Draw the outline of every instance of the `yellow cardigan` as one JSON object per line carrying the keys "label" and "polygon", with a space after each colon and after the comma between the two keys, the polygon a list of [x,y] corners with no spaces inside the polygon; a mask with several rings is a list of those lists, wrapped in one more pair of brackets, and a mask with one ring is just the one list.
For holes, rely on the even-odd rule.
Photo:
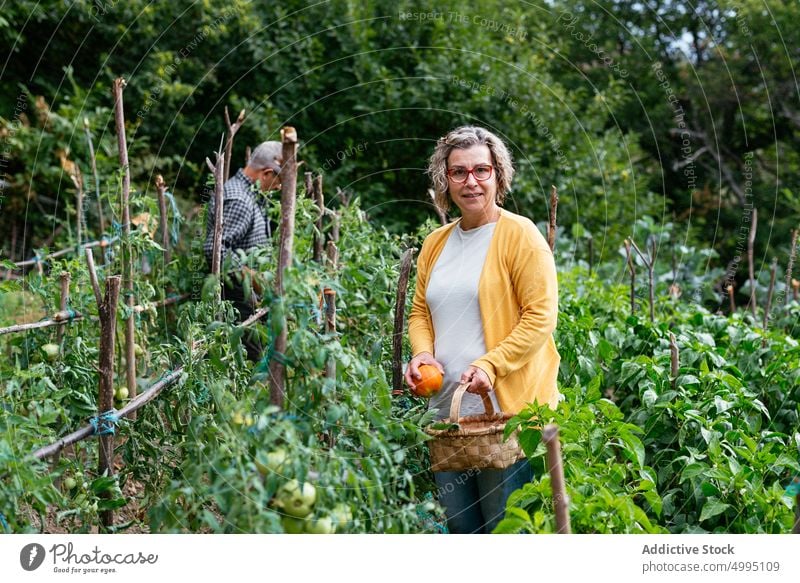
{"label": "yellow cardigan", "polygon": [[[534,401],[555,408],[560,399],[556,382],[560,359],[552,335],[556,325],[558,306],[558,291],[556,271],[552,253],[543,236],[529,219],[502,209],[480,277],[478,295],[487,353],[472,363],[487,373],[504,412],[515,414]],[[417,261],[417,281],[409,322],[409,332],[413,356],[427,351],[434,355],[434,334],[431,316],[425,299],[428,278],[452,230],[459,222],[455,221],[437,229],[425,239]]]}

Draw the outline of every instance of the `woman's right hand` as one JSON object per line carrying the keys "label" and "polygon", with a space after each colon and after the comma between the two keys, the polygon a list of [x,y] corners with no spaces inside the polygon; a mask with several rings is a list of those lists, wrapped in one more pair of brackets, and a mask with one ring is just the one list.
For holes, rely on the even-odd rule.
{"label": "woman's right hand", "polygon": [[444,367],[435,359],[431,353],[427,352],[422,352],[412,358],[407,367],[404,375],[406,383],[413,388],[421,377],[419,370],[419,366],[425,364],[435,366],[443,376],[444,374]]}

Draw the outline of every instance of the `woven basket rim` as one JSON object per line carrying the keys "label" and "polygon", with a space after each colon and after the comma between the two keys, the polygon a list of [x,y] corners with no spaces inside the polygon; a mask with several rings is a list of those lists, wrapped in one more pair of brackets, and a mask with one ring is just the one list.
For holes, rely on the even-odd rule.
{"label": "woven basket rim", "polygon": [[[431,436],[441,438],[455,438],[487,435],[491,435],[504,432],[505,428],[505,423],[514,415],[499,413],[491,416],[485,414],[463,417],[458,420],[459,430],[432,429],[429,425],[424,428],[424,432]],[[442,420],[438,422],[447,422],[447,420]]]}

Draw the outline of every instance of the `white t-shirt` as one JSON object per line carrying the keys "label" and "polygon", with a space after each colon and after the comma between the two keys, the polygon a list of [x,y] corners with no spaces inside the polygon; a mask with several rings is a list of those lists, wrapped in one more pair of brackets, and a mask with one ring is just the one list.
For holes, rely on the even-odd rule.
{"label": "white t-shirt", "polygon": [[[452,231],[431,272],[426,290],[426,301],[431,313],[434,333],[434,357],[446,368],[442,390],[430,399],[429,407],[439,409],[437,419],[447,418],[453,393],[458,386],[462,374],[471,363],[486,353],[484,334],[478,297],[478,287],[481,273],[495,229],[496,223],[490,223],[464,232],[458,224]],[[485,410],[478,394],[466,393],[461,404],[460,416],[482,414]],[[500,410],[493,392],[491,393],[496,410]]]}

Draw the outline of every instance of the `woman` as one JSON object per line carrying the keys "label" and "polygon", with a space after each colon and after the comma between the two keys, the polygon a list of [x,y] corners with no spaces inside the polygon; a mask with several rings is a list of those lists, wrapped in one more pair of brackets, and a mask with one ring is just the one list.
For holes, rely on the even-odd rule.
{"label": "woman", "polygon": [[[481,394],[491,391],[503,412],[515,414],[534,401],[554,407],[559,401],[556,379],[560,359],[553,338],[557,315],[557,281],[553,256],[545,239],[530,220],[500,208],[514,175],[509,150],[496,135],[480,127],[462,126],[440,139],[428,164],[438,206],[447,209],[452,201],[462,213],[460,219],[435,230],[425,240],[417,262],[417,284],[408,326],[413,356],[404,375],[407,383],[413,387],[420,378],[419,365],[432,364],[445,375],[442,390],[431,399],[430,407],[439,409],[438,418],[447,417],[452,396],[459,383],[470,383],[461,407],[462,416],[483,413]],[[503,517],[507,495],[532,479],[531,467],[525,458],[504,470],[485,469],[460,472],[434,472],[440,502],[446,509],[449,531],[455,533],[490,533]]]}

